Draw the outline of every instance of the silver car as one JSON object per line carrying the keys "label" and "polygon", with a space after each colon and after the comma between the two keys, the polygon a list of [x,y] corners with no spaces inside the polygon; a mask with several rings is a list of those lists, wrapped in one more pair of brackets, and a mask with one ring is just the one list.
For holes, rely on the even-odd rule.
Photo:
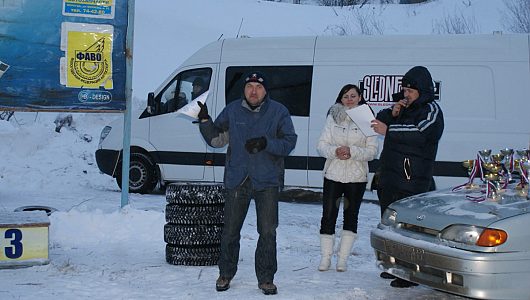
{"label": "silver car", "polygon": [[481,192],[476,189],[464,189],[454,192],[450,190],[429,192],[404,199],[391,204],[384,214],[380,223],[371,233],[371,245],[375,250],[377,265],[383,270],[400,278],[458,295],[481,299],[530,299],[530,203],[525,194],[525,190],[520,190],[510,186],[495,200],[481,196]]}

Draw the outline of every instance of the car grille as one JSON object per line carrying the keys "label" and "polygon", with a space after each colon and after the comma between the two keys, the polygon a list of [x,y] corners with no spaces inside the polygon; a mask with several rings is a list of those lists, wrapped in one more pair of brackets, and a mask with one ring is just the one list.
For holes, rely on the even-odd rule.
{"label": "car grille", "polygon": [[401,223],[401,228],[404,230],[406,230],[417,233],[425,234],[427,235],[436,237],[438,235],[439,231],[429,228],[406,223]]}

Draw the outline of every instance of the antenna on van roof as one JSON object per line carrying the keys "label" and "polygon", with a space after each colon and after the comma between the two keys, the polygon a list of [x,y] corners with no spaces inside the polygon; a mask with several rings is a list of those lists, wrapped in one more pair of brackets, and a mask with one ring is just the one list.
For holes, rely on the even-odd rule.
{"label": "antenna on van roof", "polygon": [[219,41],[222,37],[224,34],[221,34],[218,39],[217,41]]}
{"label": "antenna on van roof", "polygon": [[237,38],[239,38],[239,34],[243,23],[243,18],[241,18],[241,20],[238,30],[236,37]]}

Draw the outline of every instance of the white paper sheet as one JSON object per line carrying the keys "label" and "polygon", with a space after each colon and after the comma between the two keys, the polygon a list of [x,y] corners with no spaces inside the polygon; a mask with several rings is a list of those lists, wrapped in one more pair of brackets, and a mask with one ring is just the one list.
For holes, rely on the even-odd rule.
{"label": "white paper sheet", "polygon": [[209,91],[207,91],[202,94],[186,105],[177,111],[176,113],[181,113],[196,119],[200,110],[200,106],[196,103],[199,101],[204,104],[205,103],[209,93]]}
{"label": "white paper sheet", "polygon": [[352,120],[360,129],[365,136],[373,136],[378,134],[373,129],[371,126],[371,121],[375,119],[375,117],[368,105],[364,104],[347,110],[345,111]]}

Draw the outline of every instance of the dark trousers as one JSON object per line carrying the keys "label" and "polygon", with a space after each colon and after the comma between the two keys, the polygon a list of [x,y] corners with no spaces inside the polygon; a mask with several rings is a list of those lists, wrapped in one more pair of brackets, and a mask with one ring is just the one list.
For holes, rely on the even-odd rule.
{"label": "dark trousers", "polygon": [[340,203],[340,197],[344,195],[343,220],[343,230],[348,230],[357,233],[358,217],[359,211],[366,187],[367,182],[361,183],[343,183],[337,182],[324,178],[323,191],[323,211],[320,232],[322,234],[334,234]]}
{"label": "dark trousers", "polygon": [[381,216],[382,216],[387,207],[394,202],[407,197],[414,195],[413,193],[409,193],[397,190],[398,189],[388,188],[383,188],[380,190],[378,190],[378,195],[381,212]]}
{"label": "dark trousers", "polygon": [[257,218],[257,229],[259,236],[255,253],[255,270],[258,283],[272,282],[277,269],[276,230],[278,226],[278,210],[279,188],[275,187],[267,188],[263,190],[257,190],[253,189],[250,179],[247,178],[241,185],[233,189],[227,190],[225,199],[224,218],[224,224],[221,242],[221,255],[218,263],[220,275],[226,277],[231,278],[235,276],[239,258],[241,231],[252,197],[255,201],[256,212]]}

